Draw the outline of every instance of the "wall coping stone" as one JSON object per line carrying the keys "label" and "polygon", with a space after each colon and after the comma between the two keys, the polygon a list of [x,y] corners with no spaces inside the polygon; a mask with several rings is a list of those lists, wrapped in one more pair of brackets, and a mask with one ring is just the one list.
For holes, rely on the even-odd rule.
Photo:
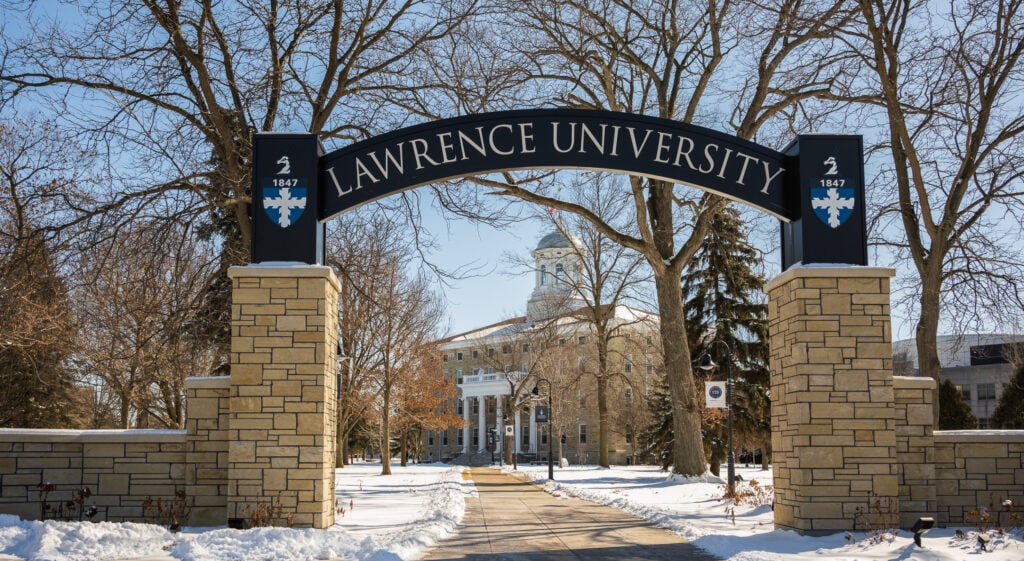
{"label": "wall coping stone", "polygon": [[934,431],[935,443],[1024,443],[1024,430],[1009,430],[986,429],[982,430],[958,430]]}
{"label": "wall coping stone", "polygon": [[766,293],[797,278],[864,278],[895,277],[895,269],[888,267],[857,266],[853,265],[846,266],[836,264],[832,265],[810,266],[795,265],[764,284],[764,292]]}
{"label": "wall coping stone", "polygon": [[331,267],[311,265],[295,262],[271,262],[252,264],[241,266],[233,266],[228,269],[228,278],[261,278],[274,277],[297,278],[326,278],[339,293],[341,289],[339,280]]}
{"label": "wall coping stone", "polygon": [[187,434],[185,430],[169,429],[91,429],[83,430],[61,429],[20,429],[2,428],[0,432],[0,442],[49,442],[72,443],[129,443],[133,442],[148,443],[185,443]]}
{"label": "wall coping stone", "polygon": [[205,376],[187,377],[185,380],[185,386],[193,388],[228,388],[230,385],[230,375],[224,376]]}
{"label": "wall coping stone", "polygon": [[917,376],[894,376],[893,379],[895,388],[900,389],[913,389],[932,390],[936,388],[935,380],[929,377]]}

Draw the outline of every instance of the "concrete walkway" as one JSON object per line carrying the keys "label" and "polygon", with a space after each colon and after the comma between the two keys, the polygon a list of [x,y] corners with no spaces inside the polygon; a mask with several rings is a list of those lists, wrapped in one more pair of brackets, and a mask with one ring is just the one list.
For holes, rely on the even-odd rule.
{"label": "concrete walkway", "polygon": [[469,560],[482,561],[597,560],[638,561],[642,560],[713,561],[717,559],[673,534],[616,509],[572,498],[552,496],[541,489],[493,468],[474,468],[467,472],[476,485],[480,497],[467,499],[467,509],[463,524],[457,535],[441,543],[425,557],[425,561]]}

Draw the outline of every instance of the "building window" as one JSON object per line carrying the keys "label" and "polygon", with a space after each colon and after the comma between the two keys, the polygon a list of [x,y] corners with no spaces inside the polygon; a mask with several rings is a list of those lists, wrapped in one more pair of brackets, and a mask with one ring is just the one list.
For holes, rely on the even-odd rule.
{"label": "building window", "polygon": [[633,365],[631,355],[626,355],[624,362],[624,373],[632,373],[633,369]]}
{"label": "building window", "polygon": [[566,343],[566,339],[564,338],[560,338],[559,340],[559,344],[560,346],[564,346]]}
{"label": "building window", "polygon": [[477,349],[474,349],[472,352],[472,358],[476,359],[479,355],[479,353]]}
{"label": "building window", "polygon": [[545,265],[541,265],[540,270],[540,285],[543,285],[542,286],[546,284],[546,267]]}
{"label": "building window", "polygon": [[477,431],[473,431],[472,445],[475,447],[478,447],[480,443],[479,440],[479,432]]}
{"label": "building window", "polygon": [[427,436],[427,444],[430,446],[434,445],[434,436],[433,431],[428,431]]}
{"label": "building window", "polygon": [[627,444],[632,444],[633,440],[633,434],[631,425],[627,424],[625,428],[625,439]]}
{"label": "building window", "polygon": [[978,384],[977,387],[978,401],[990,400],[995,400],[996,396],[995,385],[991,383],[987,383],[983,384]]}
{"label": "building window", "polygon": [[564,270],[562,264],[557,264],[555,271],[555,284],[561,284],[563,281]]}
{"label": "building window", "polygon": [[578,360],[578,371],[582,373],[583,372],[585,372],[585,367],[586,365],[585,360],[583,357],[579,357]]}
{"label": "building window", "polygon": [[970,387],[963,386],[965,387],[957,386],[957,388],[960,392],[963,400],[966,402],[971,402],[971,392]]}
{"label": "building window", "polygon": [[580,345],[584,345],[586,342],[586,337],[584,336],[581,336],[577,337],[577,344]]}
{"label": "building window", "polygon": [[457,434],[457,445],[460,446],[460,447],[464,445],[464,434],[466,429],[458,429]]}
{"label": "building window", "polygon": [[653,375],[654,371],[653,360],[651,356],[646,356],[645,360],[646,374],[649,375]]}
{"label": "building window", "polygon": [[475,414],[479,414],[480,398],[475,398],[473,401],[473,406],[472,413]]}
{"label": "building window", "polygon": [[487,369],[487,373],[490,374],[494,374],[495,372],[495,371],[494,367],[488,367]]}
{"label": "building window", "polygon": [[525,373],[528,372],[528,366],[526,363],[522,363],[524,364],[521,364],[521,369],[520,371]]}
{"label": "building window", "polygon": [[545,430],[541,432],[540,437],[540,444],[545,444],[545,446],[548,442],[548,435],[546,430]]}
{"label": "building window", "polygon": [[524,343],[522,346],[522,352],[526,353],[529,352],[529,345],[528,343]]}
{"label": "building window", "polygon": [[648,346],[652,346],[653,344],[653,336],[648,335],[647,337],[646,335],[646,343]]}
{"label": "building window", "polygon": [[625,390],[625,397],[627,401],[632,401],[633,395],[633,391],[632,387],[626,387]]}
{"label": "building window", "polygon": [[525,447],[525,446],[529,446],[530,442],[529,441],[529,431],[522,431],[521,438],[521,445]]}
{"label": "building window", "polygon": [[581,411],[585,409],[586,409],[587,397],[587,395],[581,391],[579,395],[580,401],[579,400],[580,405],[580,409]]}
{"label": "building window", "polygon": [[443,446],[448,446],[449,439],[448,436],[448,431],[446,430],[441,433],[441,442]]}
{"label": "building window", "polygon": [[458,361],[462,361],[463,359],[463,353],[461,352],[457,352],[456,355],[456,360]]}
{"label": "building window", "polygon": [[457,414],[462,415],[464,412],[464,401],[461,399],[457,399]]}
{"label": "building window", "polygon": [[487,356],[489,357],[493,357],[494,355],[494,349],[492,348],[488,348],[487,351]]}
{"label": "building window", "polygon": [[512,352],[511,349],[511,344],[503,344],[502,346],[502,350],[503,354],[509,354]]}
{"label": "building window", "polygon": [[579,426],[579,443],[584,444],[587,442],[586,425],[581,423]]}
{"label": "building window", "polygon": [[447,362],[449,357],[447,353],[446,353],[442,355],[442,358],[443,362]]}
{"label": "building window", "polygon": [[463,382],[463,372],[461,369],[457,369],[459,370],[456,370],[456,378],[457,384],[461,385]]}

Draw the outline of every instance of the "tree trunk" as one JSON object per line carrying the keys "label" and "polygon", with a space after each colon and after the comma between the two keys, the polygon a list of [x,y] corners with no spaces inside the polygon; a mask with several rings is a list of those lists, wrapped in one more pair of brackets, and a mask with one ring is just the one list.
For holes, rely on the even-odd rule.
{"label": "tree trunk", "polygon": [[685,332],[685,320],[682,289],[679,275],[671,274],[656,275],[655,281],[658,297],[660,320],[660,329],[664,350],[666,379],[669,388],[673,414],[673,468],[675,473],[685,476],[703,475],[707,469],[704,455],[700,413],[697,401],[689,350]]}
{"label": "tree trunk", "polygon": [[939,287],[941,283],[939,271],[924,270],[922,274],[921,295],[919,300],[920,310],[920,318],[916,326],[916,344],[918,356],[919,371],[921,376],[932,378],[936,383],[933,398],[934,427],[937,429],[939,425],[940,408],[938,395],[941,371],[941,366],[938,356],[937,343],[940,303]]}
{"label": "tree trunk", "polygon": [[381,450],[382,475],[391,475],[390,452],[390,392],[386,389],[384,389],[382,399]]}
{"label": "tree trunk", "polygon": [[403,428],[401,432],[400,441],[400,463],[401,467],[407,467],[408,463],[408,437],[409,437],[407,428]]}
{"label": "tree trunk", "polygon": [[608,443],[609,437],[609,415],[607,402],[608,384],[608,376],[601,375],[597,379],[597,394],[599,417],[599,463],[602,467],[609,468],[609,463]]}

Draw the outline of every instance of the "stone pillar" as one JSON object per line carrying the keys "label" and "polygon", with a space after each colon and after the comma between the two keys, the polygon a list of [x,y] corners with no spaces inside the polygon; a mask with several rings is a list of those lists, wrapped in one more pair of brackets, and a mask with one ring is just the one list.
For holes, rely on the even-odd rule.
{"label": "stone pillar", "polygon": [[478,451],[486,449],[486,420],[485,416],[486,410],[486,400],[484,396],[480,396],[475,398],[477,400],[478,408]]}
{"label": "stone pillar", "polygon": [[765,285],[769,298],[769,326],[771,355],[772,438],[775,491],[775,524],[804,533],[819,534],[866,528],[877,523],[876,504],[898,520],[899,467],[897,463],[889,297],[889,279],[895,273],[891,268],[853,267],[799,267],[788,270]]}
{"label": "stone pillar", "polygon": [[529,446],[529,452],[533,454],[537,454],[537,430],[535,406],[531,405],[529,412],[529,431],[530,435]]}
{"label": "stone pillar", "polygon": [[326,528],[334,524],[334,476],[335,472],[337,307],[338,281],[331,268],[318,266],[259,266],[232,267],[227,274],[232,281],[232,333],[229,422],[227,513],[231,525],[245,524],[257,508],[282,507],[282,516],[290,514],[296,527]]}
{"label": "stone pillar", "polygon": [[906,377],[896,376],[894,380],[897,425],[896,429],[898,462],[901,467],[900,492],[900,528],[910,528],[920,516],[935,516],[937,523],[945,522],[937,508],[936,455],[934,436],[933,396],[936,385],[933,379],[926,377]]}
{"label": "stone pillar", "polygon": [[495,395],[496,407],[495,419],[496,433],[496,447],[499,454],[503,453],[505,440],[503,410],[503,400],[501,395]]}
{"label": "stone pillar", "polygon": [[514,413],[514,428],[513,445],[512,450],[517,454],[521,452],[521,412],[517,410]]}
{"label": "stone pillar", "polygon": [[470,420],[469,422],[470,409],[469,398],[464,396],[462,397],[463,409],[463,417],[464,423],[462,428],[460,429],[462,436],[463,443],[462,448],[462,453],[466,455],[469,451]]}
{"label": "stone pillar", "polygon": [[185,488],[186,495],[194,502],[190,524],[198,526],[220,526],[226,522],[226,485],[228,474],[230,378],[226,376],[210,377],[192,377],[185,380],[187,415],[186,419]]}

